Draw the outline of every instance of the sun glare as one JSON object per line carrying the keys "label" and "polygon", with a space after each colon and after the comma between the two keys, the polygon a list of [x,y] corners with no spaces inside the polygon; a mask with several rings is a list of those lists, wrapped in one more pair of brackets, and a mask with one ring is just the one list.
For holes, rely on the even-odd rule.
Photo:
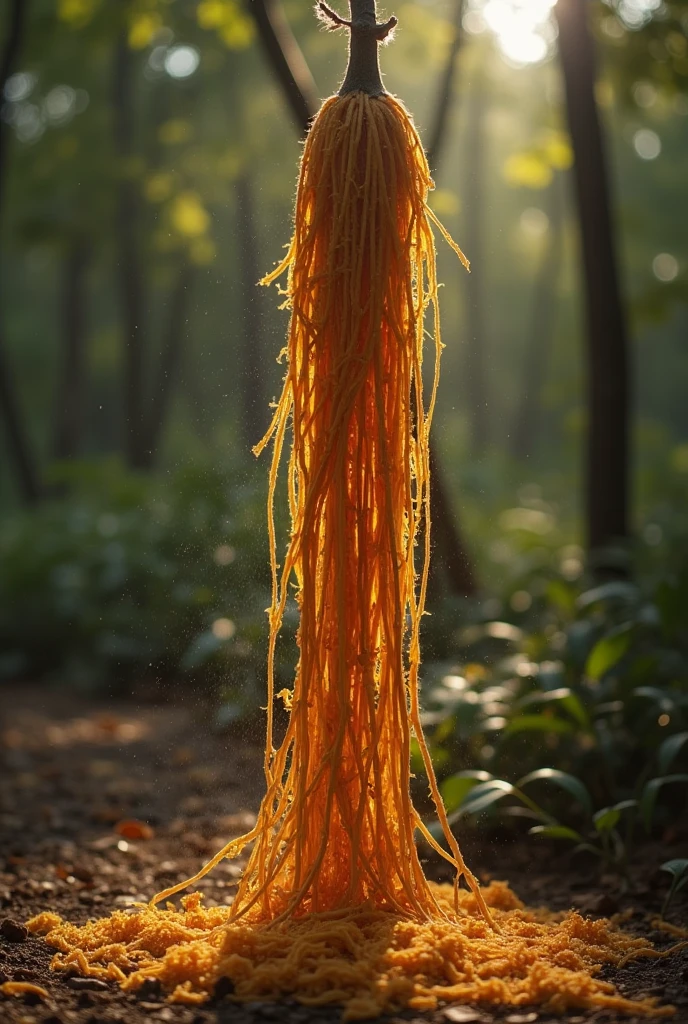
{"label": "sun glare", "polygon": [[475,35],[489,30],[495,36],[498,47],[505,61],[516,68],[539,63],[550,57],[556,34],[552,13],[555,0],[470,0],[469,7],[464,19],[465,29]]}

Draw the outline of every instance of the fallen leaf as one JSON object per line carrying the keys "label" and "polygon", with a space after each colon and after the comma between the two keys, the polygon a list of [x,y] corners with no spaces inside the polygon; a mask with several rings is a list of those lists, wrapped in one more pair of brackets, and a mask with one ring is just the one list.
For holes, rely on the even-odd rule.
{"label": "fallen leaf", "polygon": [[149,840],[153,838],[154,834],[153,829],[146,823],[137,819],[125,819],[116,823],[114,827],[114,831],[121,836],[127,839],[138,840]]}

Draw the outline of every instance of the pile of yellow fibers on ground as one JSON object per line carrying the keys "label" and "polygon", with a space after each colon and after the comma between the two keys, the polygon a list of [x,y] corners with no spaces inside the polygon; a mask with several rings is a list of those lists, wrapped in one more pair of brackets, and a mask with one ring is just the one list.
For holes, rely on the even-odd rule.
{"label": "pile of yellow fibers on ground", "polygon": [[[288,270],[288,302],[291,306],[287,374],[269,433],[258,449],[275,440],[269,491],[272,578],[265,769],[267,788],[253,831],[225,846],[192,880],[157,895],[148,907],[75,928],[46,913],[29,924],[60,950],[54,967],[71,966],[136,987],[147,977],[159,978],[174,1001],[198,1002],[207,997],[220,977],[231,978],[238,999],[294,997],[305,1003],[344,1003],[350,1020],[398,1007],[433,1008],[439,1000],[596,1007],[653,1013],[652,1002],[630,1002],[593,977],[599,963],[615,963],[644,943],[574,914],[560,918],[525,911],[504,885],[493,885],[482,894],[449,828],[420,722],[418,685],[420,623],[424,612],[429,560],[429,432],[438,379],[440,342],[432,213],[425,202],[432,184],[422,146],[408,114],[395,98],[355,92],[326,101],[309,134],[302,159],[293,237],[287,256],[268,281]],[[278,635],[289,594],[294,592],[300,609],[299,658],[293,691],[281,693],[291,717],[278,749],[273,746],[273,669]],[[233,856],[254,843],[235,900],[225,909],[203,909],[197,894],[185,898],[182,912],[154,906],[205,875],[223,857]],[[413,735],[419,744],[447,850],[434,840],[410,802],[410,746]],[[293,437],[287,475],[292,527],[283,566],[278,568],[272,507],[283,444],[290,428]],[[417,830],[457,871],[454,889],[437,888],[425,878],[415,844]],[[428,307],[434,333],[434,382],[427,406],[423,394],[423,341]],[[422,567],[418,577],[414,553],[422,536]],[[462,875],[471,892],[458,889]]]}
{"label": "pile of yellow fibers on ground", "polygon": [[305,1005],[344,1004],[344,1020],[364,1019],[406,1007],[433,1011],[441,1002],[474,1002],[487,1005],[523,1006],[537,1004],[556,1014],[574,1008],[595,1008],[624,1013],[670,1016],[672,1007],[657,1008],[653,999],[634,1001],[620,996],[611,984],[594,978],[600,964],[617,964],[630,953],[637,954],[651,948],[645,940],[629,937],[605,920],[590,921],[573,912],[560,915],[526,909],[504,883],[494,882],[482,891],[500,931],[496,933],[480,914],[473,894],[461,890],[459,900],[462,916],[453,919],[453,889],[449,886],[429,886],[447,918],[420,922],[366,905],[268,926],[231,921],[231,908],[203,908],[198,892],[182,898],[183,910],[143,908],[137,913],[117,911],[109,918],[76,927],[47,912],[29,922],[30,930],[47,935],[48,942],[59,950],[52,964],[58,970],[77,968],[84,974],[120,982],[125,989],[135,990],[147,979],[159,979],[174,1002],[201,1003],[210,997],[219,978],[230,978],[238,1000],[276,1000],[293,996]]}

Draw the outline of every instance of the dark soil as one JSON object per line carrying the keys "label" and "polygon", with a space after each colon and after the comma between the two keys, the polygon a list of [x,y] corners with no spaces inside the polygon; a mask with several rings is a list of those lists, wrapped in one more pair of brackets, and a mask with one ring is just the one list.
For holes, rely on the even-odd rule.
{"label": "dark soil", "polygon": [[[263,788],[261,737],[214,732],[208,707],[152,706],[71,696],[47,688],[2,689],[2,764],[0,780],[0,981],[26,981],[46,987],[51,996],[47,1003],[32,997],[0,997],[0,1022],[10,1024],[140,1024],[152,1021],[176,1024],[261,1024],[270,1020],[297,1024],[324,1024],[340,1020],[338,1009],[306,1009],[294,1003],[241,1005],[220,997],[199,1009],[167,1004],[154,985],[134,996],[102,982],[51,973],[49,966],[53,952],[42,940],[27,935],[21,923],[40,910],[54,910],[76,923],[150,897],[152,893],[190,876],[221,844],[251,826]],[[658,912],[669,880],[656,866],[670,857],[685,856],[685,826],[667,833],[664,841],[636,851],[629,892],[624,893],[617,877],[600,877],[594,865],[571,860],[569,852],[524,838],[498,837],[464,842],[468,863],[481,865],[481,879],[506,878],[526,902],[602,916],[632,909],[628,928],[639,934],[649,934],[661,949],[672,943],[665,934],[651,931],[650,918]],[[630,998],[649,993],[678,1008],[674,1021],[688,1023],[688,949],[664,960],[640,960],[608,975]],[[493,1011],[475,1007],[453,1007],[430,1014],[405,1013],[386,1020],[399,1022],[549,1024],[555,1019],[537,1008]],[[225,902],[242,868],[241,861],[224,862],[199,885],[208,904]],[[130,818],[150,825],[150,838],[124,839],[115,826]],[[576,1012],[560,1018],[574,1024],[611,1019],[606,1014]],[[685,923],[686,896],[672,907],[672,920]],[[430,859],[427,873],[441,879],[443,869]]]}

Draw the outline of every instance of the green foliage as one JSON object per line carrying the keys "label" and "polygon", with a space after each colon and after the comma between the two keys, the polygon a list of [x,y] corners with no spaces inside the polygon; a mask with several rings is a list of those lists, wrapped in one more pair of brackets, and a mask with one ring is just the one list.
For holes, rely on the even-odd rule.
{"label": "green foliage", "polygon": [[672,879],[670,887],[662,907],[661,916],[665,916],[673,899],[676,894],[688,881],[688,859],[673,859],[662,864],[659,869],[671,874]]}
{"label": "green foliage", "polygon": [[60,674],[93,686],[142,676],[170,680],[219,674],[234,681],[254,680],[264,657],[265,609],[270,599],[266,549],[258,525],[264,521],[264,487],[249,481],[240,486],[227,475],[211,469],[187,468],[170,475],[164,482],[125,472],[117,461],[63,466],[55,476],[55,485],[70,488],[70,498],[54,499],[34,512],[4,522],[0,531],[0,673],[6,677]]}
{"label": "green foliage", "polygon": [[[538,824],[530,827],[529,834],[544,839],[564,840],[574,843],[577,851],[585,851],[597,857],[605,866],[625,873],[629,854],[641,823],[649,833],[653,826],[657,791],[666,782],[681,782],[684,787],[683,801],[688,792],[688,774],[682,773],[664,778],[654,778],[637,784],[639,799],[625,799],[593,812],[590,792],[581,780],[572,775],[553,769],[542,769],[530,773],[514,784],[481,772],[481,778],[462,779],[463,787],[456,786],[457,776],[452,776],[443,783],[441,791],[447,805],[450,824],[468,816],[482,814],[507,800],[512,801],[505,807],[500,807],[501,812],[537,820]],[[552,812],[533,799],[525,789],[536,780],[549,780],[573,797],[577,805],[570,813],[578,828],[560,821]],[[685,862],[668,862],[675,866]],[[683,877],[676,867],[677,877]],[[682,880],[674,892],[683,884]]]}
{"label": "green foliage", "polygon": [[688,795],[688,589],[688,560],[676,556],[682,545],[678,542],[671,565],[650,567],[643,552],[638,552],[639,583],[615,580],[587,589],[542,566],[518,581],[519,606],[527,609],[506,619],[487,619],[455,631],[455,658],[425,667],[424,723],[430,738],[432,755],[442,776],[440,788],[451,822],[469,817],[479,825],[523,819],[533,822],[531,833],[542,838],[567,840],[623,873],[634,843],[680,817]]}

